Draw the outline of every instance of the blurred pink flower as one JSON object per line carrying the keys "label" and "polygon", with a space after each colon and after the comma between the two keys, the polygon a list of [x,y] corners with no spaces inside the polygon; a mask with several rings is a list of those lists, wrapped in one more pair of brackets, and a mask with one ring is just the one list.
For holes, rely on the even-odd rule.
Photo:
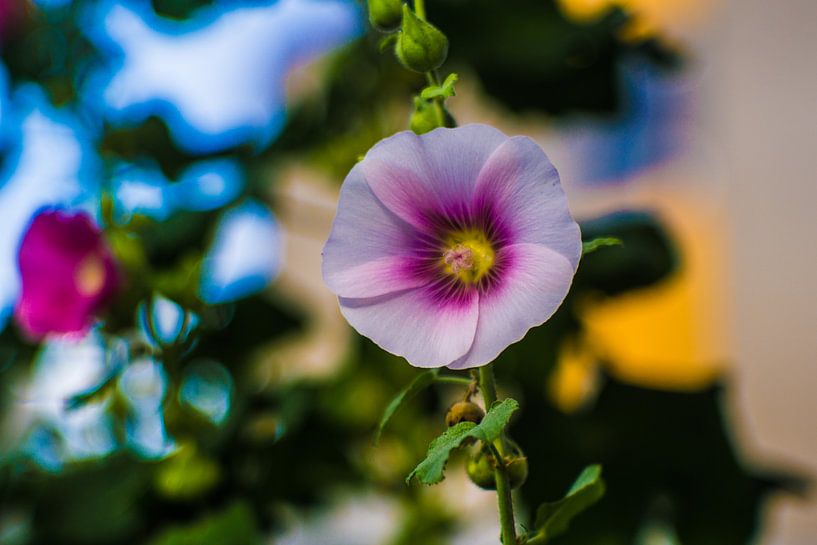
{"label": "blurred pink flower", "polygon": [[22,284],[21,296],[14,311],[17,322],[26,335],[33,339],[39,339],[50,333],[82,333],[91,326],[95,314],[103,308],[122,282],[114,260],[100,230],[85,212],[73,213],[51,210],[36,215],[23,237],[18,254],[18,261]]}
{"label": "blurred pink flower", "polygon": [[339,296],[341,312],[355,329],[388,351],[406,358],[414,366],[460,369],[481,366],[495,359],[508,345],[521,340],[530,328],[543,323],[555,312],[567,294],[581,255],[580,229],[570,214],[557,172],[537,143],[526,137],[509,137],[487,125],[469,125],[454,129],[437,129],[420,137],[410,132],[401,132],[376,144],[345,178],[332,231],[323,253],[323,276],[330,289]]}

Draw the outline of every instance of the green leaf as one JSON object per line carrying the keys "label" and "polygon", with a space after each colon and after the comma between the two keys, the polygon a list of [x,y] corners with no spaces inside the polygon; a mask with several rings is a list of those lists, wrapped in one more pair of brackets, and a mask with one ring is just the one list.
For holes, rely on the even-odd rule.
{"label": "green leaf", "polygon": [[605,484],[601,477],[601,465],[592,465],[585,468],[562,499],[554,502],[548,502],[541,505],[537,510],[535,525],[537,532],[534,542],[538,544],[546,543],[549,539],[562,533],[567,530],[572,519],[595,503],[605,494]]}
{"label": "green leaf", "polygon": [[412,382],[395,396],[386,408],[381,418],[374,440],[376,446],[379,442],[383,431],[393,416],[403,403],[411,399],[435,381],[439,373],[439,369],[433,369],[422,373],[415,378]]}
{"label": "green leaf", "polygon": [[169,526],[150,541],[148,545],[254,545],[260,543],[258,525],[251,507],[247,503],[238,502],[231,505],[222,511],[209,514],[191,523]]}
{"label": "green leaf", "polygon": [[612,237],[599,237],[582,243],[582,254],[585,255],[593,252],[603,247],[614,246],[619,246],[623,244],[620,238]]}
{"label": "green leaf", "polygon": [[488,442],[492,442],[499,438],[509,421],[512,415],[519,407],[518,402],[509,398],[501,402],[493,404],[479,425],[472,422],[462,422],[448,429],[430,444],[426,458],[410,473],[406,480],[407,484],[415,475],[421,483],[428,485],[436,484],[442,481],[444,477],[444,469],[451,452],[460,446],[466,438],[472,438]]}

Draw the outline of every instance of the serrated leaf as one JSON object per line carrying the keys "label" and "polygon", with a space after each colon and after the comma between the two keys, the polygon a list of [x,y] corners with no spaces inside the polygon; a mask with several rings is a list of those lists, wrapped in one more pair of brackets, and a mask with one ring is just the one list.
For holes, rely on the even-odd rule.
{"label": "serrated leaf", "polygon": [[595,503],[604,495],[605,489],[604,482],[601,477],[601,465],[592,465],[585,468],[562,499],[554,502],[548,502],[541,505],[537,510],[535,525],[537,531],[535,543],[546,543],[549,539],[562,533],[567,530],[572,519]]}
{"label": "serrated leaf", "polygon": [[585,255],[593,252],[603,247],[616,246],[622,245],[623,243],[619,238],[613,237],[599,237],[582,243],[582,254]]}
{"label": "serrated leaf", "polygon": [[439,483],[444,477],[444,469],[450,455],[451,451],[459,447],[466,438],[473,438],[487,442],[492,442],[499,438],[509,421],[512,415],[519,407],[518,402],[509,398],[493,405],[479,424],[471,422],[462,422],[448,429],[430,444],[426,458],[410,473],[405,482],[410,482],[415,476],[422,483],[428,485]]}
{"label": "serrated leaf", "polygon": [[409,400],[415,396],[425,388],[434,383],[439,373],[439,369],[433,369],[422,373],[416,377],[413,381],[396,395],[385,409],[380,421],[377,431],[375,435],[374,443],[376,446],[379,442],[383,431],[393,416],[403,403]]}

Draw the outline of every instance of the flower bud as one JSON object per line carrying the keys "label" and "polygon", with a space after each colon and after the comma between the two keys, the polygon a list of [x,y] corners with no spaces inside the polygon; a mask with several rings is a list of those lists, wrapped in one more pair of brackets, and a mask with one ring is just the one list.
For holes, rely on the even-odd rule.
{"label": "flower bud", "polygon": [[415,101],[415,106],[409,122],[410,129],[418,135],[427,133],[439,126],[438,117],[433,104],[416,96]]}
{"label": "flower bud", "polygon": [[402,19],[402,0],[368,0],[368,6],[369,20],[376,29],[387,32],[395,30],[400,26]]}
{"label": "flower bud", "polygon": [[422,99],[419,97],[415,97],[414,109],[409,122],[410,129],[419,135],[424,134],[432,130],[441,126],[451,128],[456,126],[456,121],[444,106],[440,106],[443,111],[443,125],[440,124],[439,115],[435,105],[432,101]]}
{"label": "flower bud", "polygon": [[469,460],[466,466],[466,471],[471,481],[482,489],[489,490],[495,490],[496,486],[495,475],[495,471],[492,463],[492,458],[480,451],[473,457]]}
{"label": "flower bud", "polygon": [[[496,484],[495,475],[496,463],[495,458],[491,455],[481,450],[469,460],[466,466],[466,471],[472,482],[481,488],[487,490],[496,490]],[[528,462],[526,457],[517,449],[516,453],[504,456],[505,471],[506,471],[511,489],[517,489],[526,481],[528,474]]]}
{"label": "flower bud", "polygon": [[508,475],[511,489],[516,489],[522,486],[526,480],[528,475],[528,462],[526,457],[522,456],[505,457],[506,469]]}
{"label": "flower bud", "polygon": [[434,26],[416,16],[412,10],[404,3],[403,8],[402,29],[398,37],[395,49],[396,56],[403,66],[417,72],[426,72],[431,71],[441,66],[446,59],[448,48],[448,41],[445,35]]}
{"label": "flower bud", "polygon": [[447,426],[451,427],[465,421],[476,423],[480,423],[485,414],[481,407],[469,401],[460,401],[451,406],[445,418]]}
{"label": "flower bud", "polygon": [[21,293],[15,312],[17,322],[28,337],[38,339],[52,333],[82,333],[88,329],[96,316],[111,300],[121,283],[121,278],[110,250],[100,230],[85,212],[73,213],[54,210],[42,212],[34,218],[23,237],[18,253],[18,262],[22,286]]}

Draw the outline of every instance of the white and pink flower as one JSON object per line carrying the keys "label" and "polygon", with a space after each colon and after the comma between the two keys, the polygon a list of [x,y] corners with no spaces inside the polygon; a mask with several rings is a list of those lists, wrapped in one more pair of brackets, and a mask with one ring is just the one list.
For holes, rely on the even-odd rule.
{"label": "white and pink flower", "polygon": [[404,131],[377,143],[351,171],[343,183],[336,219],[323,253],[323,276],[330,289],[339,296],[341,311],[352,326],[387,351],[404,357],[414,366],[462,369],[488,364],[508,346],[522,339],[529,329],[543,323],[556,311],[568,292],[581,255],[580,229],[572,218],[555,168],[540,147],[527,137],[509,137],[487,125],[469,125],[454,129],[437,129],[421,136]]}

